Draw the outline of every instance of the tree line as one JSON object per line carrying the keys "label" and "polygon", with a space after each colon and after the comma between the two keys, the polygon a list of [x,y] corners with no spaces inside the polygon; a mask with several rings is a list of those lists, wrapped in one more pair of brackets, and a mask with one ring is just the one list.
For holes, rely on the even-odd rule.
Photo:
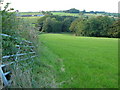
{"label": "tree line", "polygon": [[43,17],[38,20],[38,24],[37,25],[35,25],[39,27],[39,31],[43,31],[48,33],[53,32],[53,33],[66,32],[71,32],[73,33],[77,36],[83,36],[100,37],[113,37],[118,38],[120,33],[119,29],[120,27],[120,21],[119,19],[117,20],[113,18],[111,18],[107,16],[100,16],[88,18],[89,17],[79,17],[81,18],[70,16],[65,16],[51,15],[47,15]]}
{"label": "tree line", "polygon": [[37,25],[35,26],[39,27],[39,31],[43,31],[48,33],[52,32],[56,33],[63,32],[70,32],[69,28],[71,24],[77,17],[68,16],[64,16],[52,15],[47,15],[39,19]]}
{"label": "tree line", "polygon": [[[114,17],[119,17],[120,15],[119,13],[111,13],[103,11],[90,11],[82,10],[82,11],[74,8],[70,8],[72,9],[66,10],[54,11],[50,11],[49,14],[47,11],[46,13],[50,15],[50,13],[51,12],[62,12],[69,13],[73,13],[80,14],[78,13],[87,14],[101,14]],[[51,15],[52,15],[52,14],[51,13]]]}
{"label": "tree line", "polygon": [[102,14],[107,12],[101,11],[87,11],[85,10],[81,11],[77,9],[73,8],[72,8],[68,10],[53,11],[49,11],[52,12],[59,12],[72,13],[89,13],[94,14],[101,13]]}
{"label": "tree line", "polygon": [[120,33],[119,29],[120,27],[120,20],[116,20],[113,18],[111,18],[107,16],[97,16],[99,17],[85,18],[81,18],[77,19],[71,23],[71,24],[70,28],[69,28],[71,32],[74,32],[76,36],[86,36],[101,37],[116,37],[116,38],[120,37],[119,35]]}

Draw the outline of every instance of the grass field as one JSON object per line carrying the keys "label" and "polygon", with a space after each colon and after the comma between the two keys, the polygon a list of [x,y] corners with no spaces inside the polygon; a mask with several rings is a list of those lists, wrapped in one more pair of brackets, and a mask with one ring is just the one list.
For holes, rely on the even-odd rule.
{"label": "grass field", "polygon": [[52,12],[54,16],[55,15],[66,16],[79,16],[79,14],[71,13],[59,12]]}
{"label": "grass field", "polygon": [[[82,16],[77,13],[71,13],[59,12],[52,12],[54,16],[55,15],[66,16],[73,16],[80,17]],[[102,14],[84,14],[83,16],[93,17],[98,16],[105,16]]]}
{"label": "grass field", "polygon": [[38,15],[43,13],[37,12],[19,12],[20,15]]}
{"label": "grass field", "polygon": [[41,60],[45,63],[52,67],[55,67],[52,69],[54,69],[52,74],[55,75],[56,81],[58,84],[59,82],[59,87],[68,88],[113,88],[117,88],[118,86],[118,39],[112,38],[106,38],[86,37],[77,37],[72,35],[66,34],[41,34],[39,37],[41,43],[40,48],[41,46]]}
{"label": "grass field", "polygon": [[30,23],[37,23],[37,20],[42,17],[19,17]]}

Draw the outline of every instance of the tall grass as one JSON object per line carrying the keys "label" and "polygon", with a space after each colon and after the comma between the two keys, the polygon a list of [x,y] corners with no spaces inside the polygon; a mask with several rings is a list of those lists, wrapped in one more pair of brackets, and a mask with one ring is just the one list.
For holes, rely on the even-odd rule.
{"label": "tall grass", "polygon": [[[32,88],[33,86],[38,86],[35,84],[35,85],[33,84],[36,83],[36,81],[33,80],[33,76],[32,73],[34,70],[33,71],[34,63],[35,62],[37,62],[38,58],[34,58],[32,62],[32,60],[33,59],[30,59],[24,62],[20,62],[23,64],[19,64],[19,63],[14,66],[11,66],[15,68],[12,69],[12,79],[11,77],[12,81],[13,81],[11,86],[9,87],[12,88],[14,87],[19,88]],[[23,19],[20,19],[19,22],[19,26],[20,24],[19,29],[19,34],[21,38],[21,39],[26,40],[33,42],[33,44],[31,45],[35,46],[34,51],[35,51],[37,56],[39,56],[39,52],[38,54],[39,51],[37,49],[38,45],[38,41],[37,37],[38,39],[37,34],[38,36],[37,32],[38,33],[33,26],[30,25],[32,24],[27,21]],[[29,57],[30,57],[30,55],[26,56]],[[30,64],[27,63],[31,62]],[[34,83],[33,82],[34,81]]]}

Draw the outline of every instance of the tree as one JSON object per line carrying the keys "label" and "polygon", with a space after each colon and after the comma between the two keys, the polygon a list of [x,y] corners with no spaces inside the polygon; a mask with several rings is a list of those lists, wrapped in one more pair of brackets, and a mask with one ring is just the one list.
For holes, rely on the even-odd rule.
{"label": "tree", "polygon": [[44,15],[54,15],[49,11],[42,11],[40,12]]}
{"label": "tree", "polygon": [[36,25],[34,26],[39,27],[39,31],[42,31],[44,21],[45,21],[47,17],[51,17],[48,15],[46,15],[44,16],[39,19],[38,20]]}
{"label": "tree", "polygon": [[47,17],[43,23],[43,26],[42,31],[49,32],[53,31],[52,30],[51,23],[51,18],[49,17]]}
{"label": "tree", "polygon": [[114,21],[115,20],[106,16],[100,16],[98,17],[87,18],[83,18],[83,17],[78,19],[73,22],[72,23],[70,27],[70,30],[76,34],[76,35],[87,36],[103,37],[108,37],[108,31],[110,27]]}
{"label": "tree", "polygon": [[71,23],[69,30],[70,28],[70,31],[75,33],[76,31],[76,26],[78,22],[78,19],[74,21]]}
{"label": "tree", "polygon": [[61,32],[62,28],[61,30],[62,26],[61,22],[58,21],[54,18],[49,17],[47,18],[46,19],[43,24],[43,31],[48,32],[48,33],[51,32],[56,32],[54,33],[58,32]]}
{"label": "tree", "polygon": [[[76,17],[68,16],[64,16],[52,15],[49,15],[42,17],[39,19],[37,24],[36,27],[39,27],[39,31],[40,31],[43,32],[41,31],[50,32],[69,32],[69,28],[73,20],[74,22],[75,18]],[[51,30],[48,30],[49,29]]]}
{"label": "tree", "polygon": [[86,36],[99,36],[100,32],[99,27],[100,27],[100,23],[97,18],[90,18],[89,20],[88,18],[85,24],[85,32]]}
{"label": "tree", "polygon": [[70,28],[70,31],[74,32],[76,36],[83,35],[84,35],[84,31],[85,27],[84,22],[85,24],[85,19],[83,18],[78,18],[80,19],[76,19],[73,23],[72,21]]}
{"label": "tree", "polygon": [[110,27],[113,23],[114,19],[110,18],[107,16],[102,17],[101,15],[101,17],[97,17],[98,21],[99,19],[100,24],[99,28],[100,26],[100,36],[107,37],[108,37],[107,33]]}
{"label": "tree", "polygon": [[70,31],[69,28],[71,24],[74,19],[75,18],[72,18],[68,17],[64,19],[62,26],[62,32],[69,32]]}
{"label": "tree", "polygon": [[112,25],[107,33],[108,33],[109,37],[113,37],[120,38],[120,19],[116,21],[112,24]]}

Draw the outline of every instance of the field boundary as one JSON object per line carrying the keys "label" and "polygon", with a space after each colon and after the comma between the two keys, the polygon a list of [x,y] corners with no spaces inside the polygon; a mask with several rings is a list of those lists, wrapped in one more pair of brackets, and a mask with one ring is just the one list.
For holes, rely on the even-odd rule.
{"label": "field boundary", "polygon": [[[19,62],[29,60],[29,59],[34,60],[32,59],[36,57],[36,52],[34,50],[35,47],[31,41],[25,40],[21,40],[21,42],[19,44],[15,45],[15,48],[18,50],[16,54],[10,55],[8,55],[2,56],[1,61],[2,59],[2,64],[0,66],[0,76],[2,80],[3,86],[10,86],[12,81],[11,82],[12,70],[9,69],[11,68],[7,68],[11,65],[17,65]],[[13,38],[12,36],[5,34],[0,34],[0,36],[12,38],[12,39],[17,40],[17,38]],[[29,61],[30,63],[33,61]]]}

